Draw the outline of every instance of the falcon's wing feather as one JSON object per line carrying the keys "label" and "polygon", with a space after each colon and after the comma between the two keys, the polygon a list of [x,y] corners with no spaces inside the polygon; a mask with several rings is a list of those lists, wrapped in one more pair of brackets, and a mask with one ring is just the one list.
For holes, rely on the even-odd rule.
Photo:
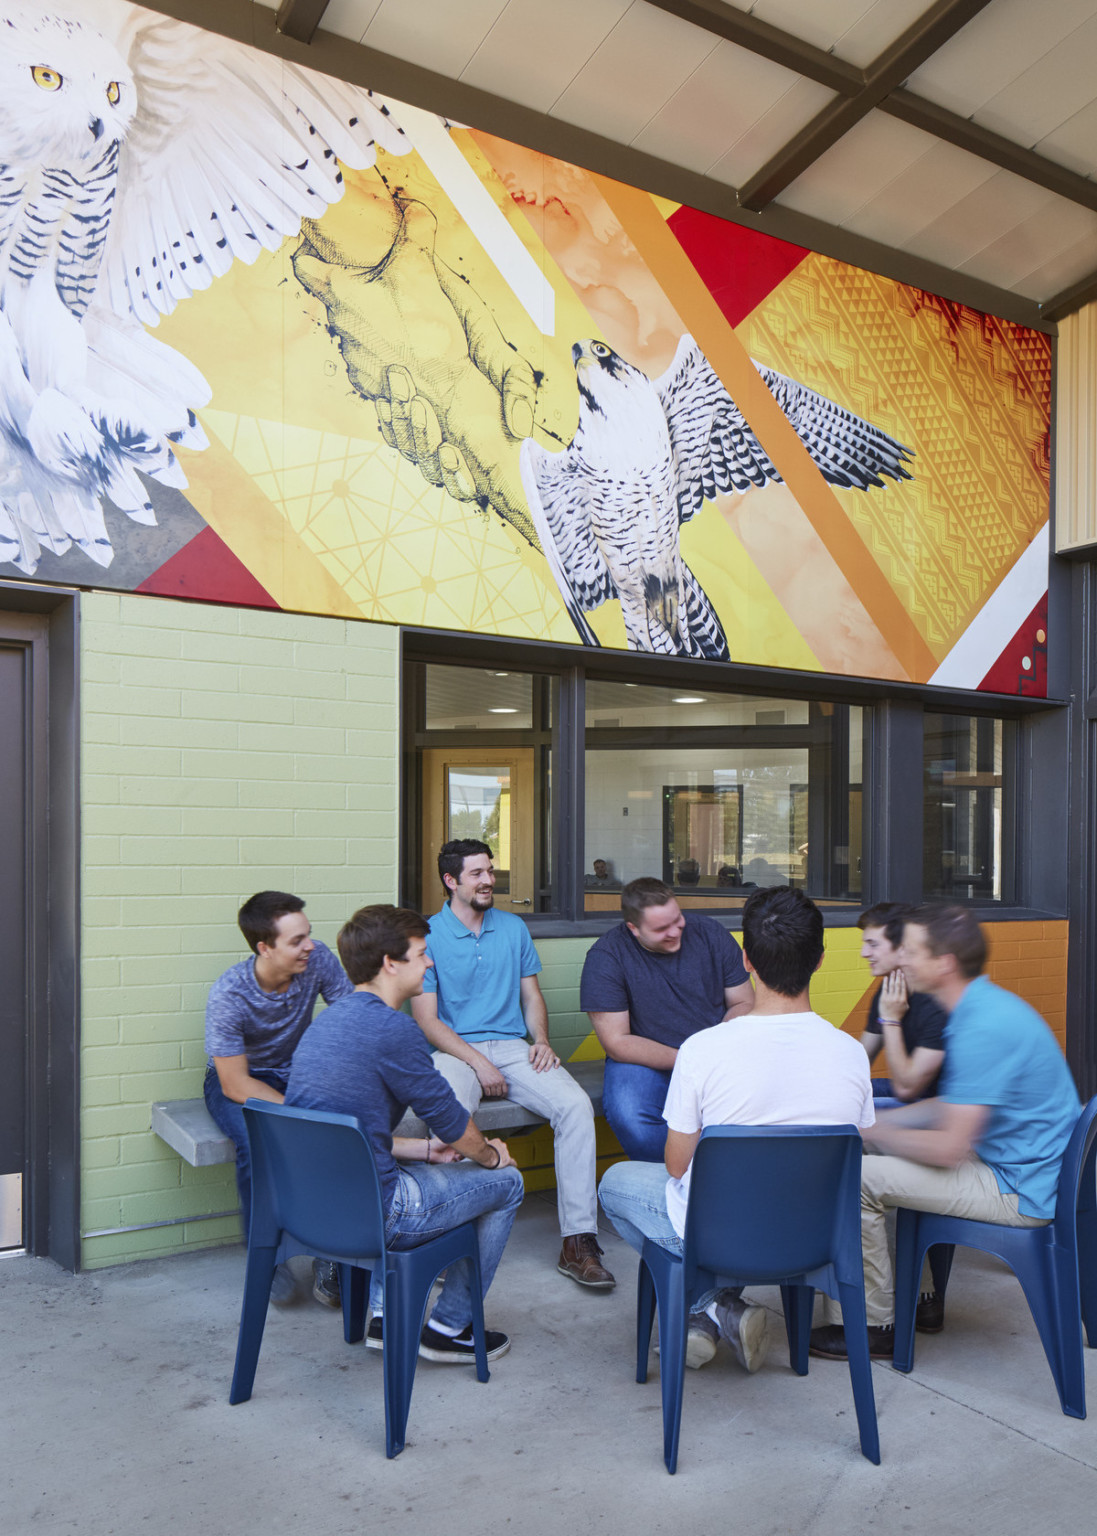
{"label": "falcon's wing feather", "polygon": [[572,447],[558,454],[545,451],[531,437],[522,442],[520,461],[522,480],[532,518],[545,555],[577,631],[588,646],[600,644],[583,615],[618,595],[592,530],[585,506],[591,489],[588,477]]}
{"label": "falcon's wing feather", "polygon": [[831,484],[863,490],[869,486],[882,487],[881,474],[897,480],[913,478],[906,466],[913,458],[913,451],[885,432],[827,398],[773,370],[754,363],[756,368],[825,477]]}
{"label": "falcon's wing feather", "polygon": [[370,93],[145,11],[136,11],[121,43],[134,77],[139,105],[121,152],[117,195],[100,291],[116,311],[153,325],[185,297],[227,271],[235,258],[252,263],[262,249],[274,250],[309,217],[317,218],[344,193],[339,161],[359,170],[374,164],[377,143],[390,153],[404,153],[412,146],[384,103]]}
{"label": "falcon's wing feather", "polygon": [[[691,336],[684,335],[669,370],[655,383],[667,416],[676,470],[676,486],[680,521],[687,521],[713,494],[777,482],[782,478],[747,422]],[[757,370],[825,478],[832,484],[859,489],[883,485],[882,475],[899,480],[912,477],[906,465],[913,457],[912,451],[880,429],[819,394],[774,371],[754,363]]]}

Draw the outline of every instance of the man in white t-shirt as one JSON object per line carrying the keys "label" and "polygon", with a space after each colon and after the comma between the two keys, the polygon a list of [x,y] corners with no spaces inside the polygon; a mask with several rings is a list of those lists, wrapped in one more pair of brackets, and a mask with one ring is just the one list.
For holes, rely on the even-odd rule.
{"label": "man in white t-shirt", "polygon": [[[824,955],[822,914],[812,901],[798,890],[778,886],[754,892],[743,909],[743,961],[754,982],[754,1010],[699,1032],[682,1042],[674,1068],[663,1114],[668,1126],[664,1169],[653,1163],[621,1162],[607,1170],[599,1190],[602,1206],[621,1236],[639,1252],[646,1237],[675,1254],[682,1254],[691,1164],[702,1130],[709,1125],[853,1124],[863,1129],[875,1123],[868,1058],[858,1042],[811,1011],[809,988]],[[747,1371],[757,1370],[765,1356],[767,1324],[764,1308],[745,1305],[737,1288],[699,1297],[689,1320],[686,1364],[696,1368],[712,1359],[722,1335]]]}

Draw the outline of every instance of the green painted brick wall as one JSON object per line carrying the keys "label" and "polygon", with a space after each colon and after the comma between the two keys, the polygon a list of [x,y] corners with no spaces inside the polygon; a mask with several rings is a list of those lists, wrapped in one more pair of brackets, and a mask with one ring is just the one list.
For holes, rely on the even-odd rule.
{"label": "green painted brick wall", "polygon": [[82,786],[82,1232],[168,1221],[177,1225],[83,1240],[83,1263],[91,1267],[223,1242],[239,1236],[238,1220],[181,1221],[236,1207],[232,1168],[191,1169],[149,1129],[151,1102],[201,1094],[204,1008],[210,982],[245,952],[234,921],[239,903],[258,888],[288,888],[305,896],[317,936],[330,944],[348,913],[363,902],[394,899],[397,849],[398,631],[385,626],[129,595],[85,594],[81,606]]}

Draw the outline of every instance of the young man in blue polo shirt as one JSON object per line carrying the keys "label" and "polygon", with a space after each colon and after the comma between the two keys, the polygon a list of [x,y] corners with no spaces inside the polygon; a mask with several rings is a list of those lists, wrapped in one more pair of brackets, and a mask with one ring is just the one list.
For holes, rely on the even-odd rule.
{"label": "young man in blue polo shirt", "polygon": [[615,1279],[601,1263],[602,1251],[597,1242],[596,1157],[593,1111],[589,1097],[561,1065],[549,1042],[547,1009],[536,977],[542,966],[524,923],[516,915],[494,911],[494,873],[490,848],[480,841],[467,839],[448,842],[440,852],[437,868],[450,900],[431,918],[428,946],[433,968],[424,979],[422,994],[410,1001],[413,1015],[435,1052],[434,1063],[471,1115],[483,1097],[506,1097],[546,1118],[552,1127],[562,1249],[557,1270],[585,1286],[607,1290]]}
{"label": "young man in blue polo shirt", "polygon": [[[907,1207],[1015,1227],[1044,1225],[1054,1216],[1062,1157],[1081,1109],[1078,1094],[1059,1046],[1044,1020],[1023,1000],[993,985],[982,973],[987,951],[983,933],[970,910],[956,906],[927,906],[916,909],[904,924],[901,961],[910,991],[931,995],[948,1015],[945,1058],[936,1097],[880,1113],[874,1126],[863,1133],[866,1154],[862,1164],[862,1238],[869,1342],[873,1359],[893,1357],[894,1280],[885,1227],[888,1208]],[[843,1328],[833,1321],[811,1332],[811,1354],[821,1358],[846,1358]],[[833,1318],[835,1303],[824,1309]]]}

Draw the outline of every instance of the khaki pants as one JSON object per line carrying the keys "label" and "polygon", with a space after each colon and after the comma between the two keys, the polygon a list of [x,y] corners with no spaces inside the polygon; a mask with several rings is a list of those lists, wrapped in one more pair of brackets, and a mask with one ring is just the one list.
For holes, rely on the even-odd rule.
{"label": "khaki pants", "polygon": [[[935,1168],[899,1157],[866,1154],[862,1163],[861,1214],[867,1321],[869,1326],[888,1325],[894,1321],[894,1276],[884,1217],[888,1208],[905,1207],[1014,1227],[1046,1226],[1048,1221],[1019,1214],[1017,1194],[1002,1194],[991,1167],[974,1157],[955,1168]],[[827,1322],[841,1321],[838,1303],[826,1299],[823,1316]]]}

